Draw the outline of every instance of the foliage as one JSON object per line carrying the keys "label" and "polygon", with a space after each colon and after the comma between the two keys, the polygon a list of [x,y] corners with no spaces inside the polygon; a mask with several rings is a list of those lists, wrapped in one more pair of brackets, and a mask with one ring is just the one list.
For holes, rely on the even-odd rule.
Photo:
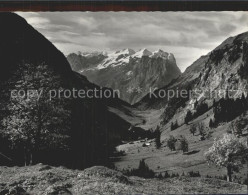
{"label": "foliage", "polygon": [[167,145],[170,149],[171,151],[175,151],[175,144],[177,141],[175,137],[171,135],[170,135],[169,139],[167,141]]}
{"label": "foliage", "polygon": [[162,173],[160,173],[155,176],[159,179],[163,179],[163,177]]}
{"label": "foliage", "polygon": [[223,58],[224,54],[225,53],[227,49],[225,47],[224,49],[220,49],[212,51],[210,54],[209,60],[215,64],[216,67],[219,63],[220,63]]}
{"label": "foliage", "polygon": [[60,78],[56,76],[49,67],[43,64],[38,65],[28,64],[25,63],[20,66],[14,77],[8,81],[8,86],[12,89],[18,91],[23,91],[27,95],[29,91],[28,96],[18,94],[12,95],[10,103],[6,107],[9,113],[9,114],[2,119],[1,125],[4,130],[0,132],[5,137],[11,142],[13,148],[18,148],[22,147],[24,150],[24,154],[25,164],[33,164],[33,155],[39,151],[37,150],[55,149],[68,150],[70,121],[70,111],[67,107],[67,103],[64,98],[51,100],[49,96],[49,90],[59,88]]}
{"label": "foliage", "polygon": [[189,171],[187,175],[190,177],[201,177],[200,172],[199,171],[193,172],[195,171]]}
{"label": "foliage", "polygon": [[222,139],[216,140],[215,139],[213,146],[209,148],[209,149],[205,154],[205,156],[208,162],[214,164],[218,166],[225,167],[227,168],[227,175],[228,181],[232,181],[231,174],[232,176],[233,171],[238,171],[243,164],[247,161],[248,151],[247,142],[244,140],[239,139],[235,136],[231,134],[225,134]]}
{"label": "foliage", "polygon": [[199,122],[197,126],[199,133],[200,137],[201,135],[201,140],[205,140],[206,138],[207,133],[206,132],[204,125],[202,122]]}
{"label": "foliage", "polygon": [[226,175],[220,176],[222,175],[218,176],[214,176],[206,175],[206,178],[215,178],[221,180],[225,180],[226,181],[227,180],[227,176]]}
{"label": "foliage", "polygon": [[217,102],[213,105],[214,118],[214,122],[213,126],[215,126],[222,122],[228,122],[232,120],[243,113],[248,109],[247,98],[246,99],[243,93],[241,97],[241,98],[234,99],[230,99],[227,94],[226,98],[222,98]]}
{"label": "foliage", "polygon": [[179,126],[177,121],[176,119],[175,123],[171,122],[171,131],[172,131],[178,128]]}
{"label": "foliage", "polygon": [[166,171],[165,170],[164,177],[165,178],[169,178],[170,176],[168,172]]}
{"label": "foliage", "polygon": [[209,127],[212,128],[214,127],[214,122],[211,118],[209,121]]}
{"label": "foliage", "polygon": [[174,173],[174,172],[170,174],[170,178],[180,177],[179,176],[179,174],[178,173]]}
{"label": "foliage", "polygon": [[201,115],[208,111],[209,110],[208,105],[207,103],[203,102],[199,104],[196,106],[196,111],[193,115],[193,116],[191,117],[196,118]]}
{"label": "foliage", "polygon": [[157,127],[154,133],[155,133],[155,141],[156,147],[157,149],[161,147],[162,143],[161,145],[161,132],[159,126],[157,126]]}
{"label": "foliage", "polygon": [[142,159],[141,161],[140,159],[139,166],[137,169],[133,169],[125,171],[124,171],[126,175],[132,175],[141,177],[146,178],[154,178],[155,176],[155,175],[154,171],[150,169],[148,165],[145,163],[145,159]]}
{"label": "foliage", "polygon": [[188,110],[185,117],[185,124],[188,124],[190,120],[191,121],[193,118],[193,116],[190,110]]}
{"label": "foliage", "polygon": [[[154,131],[152,128],[148,130],[143,130],[142,128],[138,127],[132,127],[134,126],[130,127],[130,130],[128,135],[127,140],[134,141],[132,140],[143,139],[147,138],[149,139],[153,139],[157,137],[157,135],[156,128]],[[124,138],[125,140],[125,137]]]}
{"label": "foliage", "polygon": [[189,131],[190,129],[190,134],[191,132],[194,136],[197,130],[197,127],[194,123],[192,126],[191,124]]}
{"label": "foliage", "polygon": [[187,112],[184,120],[185,122],[185,124],[187,124],[192,120],[203,114],[209,110],[208,104],[204,102],[203,102],[199,104],[198,103],[197,101],[196,103],[196,110],[193,114],[189,109]]}
{"label": "foliage", "polygon": [[118,157],[127,155],[125,154],[127,153],[123,150],[118,150],[115,148],[113,152],[111,153],[113,153],[113,157]]}
{"label": "foliage", "polygon": [[243,129],[244,131],[246,127],[247,129],[248,120],[245,118],[239,118],[239,119],[235,121],[230,124],[230,129],[233,134],[238,136],[239,137],[243,135]]}
{"label": "foliage", "polygon": [[181,151],[182,149],[183,153],[188,152],[189,146],[187,139],[183,136],[181,136],[180,141]]}

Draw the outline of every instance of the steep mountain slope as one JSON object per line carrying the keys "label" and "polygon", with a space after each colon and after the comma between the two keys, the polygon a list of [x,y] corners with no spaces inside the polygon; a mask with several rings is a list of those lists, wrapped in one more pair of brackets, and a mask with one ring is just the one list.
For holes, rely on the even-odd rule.
{"label": "steep mountain slope", "polygon": [[[185,70],[185,72],[166,86],[157,90],[152,94],[148,95],[135,105],[137,107],[144,110],[147,109],[158,109],[165,108],[165,112],[162,116],[162,120],[166,123],[178,112],[180,112],[182,117],[179,119],[182,124],[187,110],[195,111],[197,104],[204,102],[211,106],[214,99],[217,101],[228,91],[232,98],[241,97],[242,93],[247,94],[247,56],[248,58],[247,48],[248,32],[229,38],[207,55],[201,57]],[[168,95],[164,97],[159,96],[159,92],[164,91],[168,94],[169,89],[174,91],[174,92],[186,90],[193,93],[186,93],[189,95],[168,98]]]}
{"label": "steep mountain slope", "polygon": [[[203,176],[221,177],[226,174],[226,168],[216,166],[208,163],[205,156],[205,152],[214,144],[214,140],[221,138],[227,133],[232,133],[247,143],[248,106],[247,90],[248,60],[248,33],[246,32],[226,40],[212,51],[206,55],[202,56],[189,67],[176,79],[166,86],[145,97],[134,106],[146,112],[150,112],[148,120],[140,126],[144,128],[147,126],[154,128],[159,124],[161,135],[161,147],[157,149],[155,140],[150,140],[145,148],[142,140],[135,141],[132,145],[128,144],[123,144],[117,147],[121,151],[125,151],[125,155],[120,159],[116,160],[115,165],[118,170],[133,169],[137,168],[141,160],[145,159],[147,164],[150,168],[158,173],[166,173],[164,172],[184,174],[197,171]],[[234,182],[240,182],[242,183],[247,181],[247,162],[246,162],[238,173],[232,172],[235,176]],[[181,152],[180,139],[185,138],[188,144],[188,152],[185,153]],[[169,147],[168,140],[175,140],[175,150]],[[174,96],[167,97],[171,91],[176,93]],[[162,110],[161,115],[152,116]],[[189,95],[185,95],[186,92],[193,92]],[[163,97],[164,91],[168,95]],[[184,92],[177,97],[177,93]],[[192,127],[196,129],[192,134]],[[187,121],[185,116],[189,116]]]}
{"label": "steep mountain slope", "polygon": [[[13,163],[23,165],[23,148],[30,147],[33,151],[33,162],[42,162],[59,165],[65,165],[80,168],[89,166],[98,163],[107,163],[106,158],[109,154],[111,148],[122,140],[130,138],[128,130],[132,124],[123,119],[127,116],[133,116],[129,105],[116,97],[111,89],[101,88],[91,83],[83,76],[72,71],[70,66],[63,54],[57,49],[43,36],[27,23],[24,19],[17,15],[12,13],[0,13],[0,59],[1,63],[0,70],[0,119],[1,123],[0,130],[1,134],[5,133],[6,120],[10,120],[16,116],[17,120],[12,120],[13,123],[23,120],[28,120],[28,116],[34,118],[29,120],[40,130],[37,135],[37,140],[33,141],[29,141],[29,137],[26,139],[17,138],[22,141],[19,145],[15,145],[15,149],[11,148],[9,142],[1,135],[0,146],[2,152],[13,160]],[[112,95],[108,98],[88,97],[80,98],[72,96],[67,98],[64,96],[61,98],[57,96],[53,101],[49,101],[47,94],[45,94],[43,100],[37,102],[39,111],[35,112],[29,105],[28,99],[22,99],[21,103],[26,107],[17,109],[11,96],[11,90],[23,90],[26,92],[29,88],[33,90],[38,89],[43,91],[56,90],[62,89],[71,91],[76,90],[93,91],[95,90],[110,91]],[[62,141],[48,143],[47,136],[52,137],[51,140],[63,139],[68,136],[69,138],[64,145]],[[35,121],[43,121],[38,118],[47,116],[40,125]],[[115,113],[122,113],[122,118],[110,110],[115,107]],[[69,146],[65,149],[62,149],[65,145]],[[20,123],[22,125],[26,124],[25,121]],[[18,132],[22,126],[19,127],[16,132]],[[57,143],[63,146],[56,146]],[[137,130],[142,131],[138,127]],[[35,108],[36,105],[31,105]],[[23,113],[27,115],[24,117]]]}
{"label": "steep mountain slope", "polygon": [[73,70],[77,72],[83,70],[81,69],[86,69],[95,67],[96,66],[106,58],[106,57],[107,56],[102,53],[97,52],[87,53],[83,53],[83,54],[79,52],[78,54],[72,53],[67,56],[67,60],[68,60]]}
{"label": "steep mountain slope", "polygon": [[90,81],[99,85],[117,90],[119,90],[121,99],[133,104],[137,102],[151,90],[155,88],[159,88],[169,83],[173,79],[178,77],[181,73],[176,64],[176,60],[172,54],[160,50],[152,53],[146,49],[142,49],[137,52],[131,49],[126,49],[109,54],[97,53],[78,55],[74,54],[70,54],[67,58],[71,65],[74,69],[87,77]]}

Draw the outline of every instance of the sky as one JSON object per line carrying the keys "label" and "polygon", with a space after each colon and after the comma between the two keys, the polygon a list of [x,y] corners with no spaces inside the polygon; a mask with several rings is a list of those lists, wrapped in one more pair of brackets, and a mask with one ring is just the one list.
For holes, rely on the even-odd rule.
{"label": "sky", "polygon": [[161,49],[167,52],[174,54],[178,65],[182,72],[190,65],[201,56],[205,55],[216,47],[227,38],[248,31],[248,12],[18,12],[18,14],[26,19],[29,24],[30,24],[48,39],[60,50],[66,55],[70,53],[79,51],[83,52],[102,51],[111,52],[122,49],[129,48],[136,50],[146,48],[152,52]]}

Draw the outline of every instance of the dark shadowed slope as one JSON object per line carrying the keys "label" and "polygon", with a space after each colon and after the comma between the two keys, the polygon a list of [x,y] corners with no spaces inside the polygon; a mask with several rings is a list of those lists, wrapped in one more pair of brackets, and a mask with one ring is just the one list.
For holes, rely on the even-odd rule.
{"label": "dark shadowed slope", "polygon": [[[69,137],[68,146],[65,150],[58,146],[54,145],[40,146],[46,142],[41,140],[39,147],[34,149],[33,156],[34,162],[43,162],[51,164],[66,165],[72,167],[82,168],[94,164],[100,164],[109,162],[106,158],[111,152],[113,146],[122,140],[130,138],[128,130],[131,124],[110,110],[111,107],[122,110],[121,114],[126,110],[130,110],[130,106],[112,95],[110,98],[64,98],[61,100],[57,98],[55,101],[51,102],[45,100],[42,112],[52,114],[41,124],[47,124],[40,127],[45,132],[49,132],[58,139],[58,135],[65,137]],[[0,86],[1,95],[0,104],[0,117],[1,123],[9,118],[17,115],[11,112],[11,104],[10,93],[12,89],[22,89],[21,86],[30,87],[38,86],[42,90],[54,89],[83,90],[96,89],[104,91],[109,89],[99,87],[91,83],[83,76],[72,71],[70,66],[63,54],[51,43],[31,26],[21,17],[12,13],[0,13],[0,24],[1,28],[0,35],[0,77],[1,81]],[[13,159],[13,164],[23,164],[23,143],[14,149],[10,147],[10,143],[5,138],[1,138],[0,146],[2,151]],[[58,109],[57,104],[61,105],[60,109],[66,109],[69,114],[62,119],[58,113],[50,113],[53,107]],[[31,78],[27,78],[27,83],[22,75],[37,77],[40,79],[46,77],[46,83],[37,82]],[[38,69],[44,71],[39,78]],[[44,107],[51,103],[50,109]],[[26,106],[26,110],[30,111],[30,107]],[[20,109],[19,113],[24,112],[24,109]],[[0,130],[5,131],[2,125]],[[37,112],[32,115],[36,117]],[[55,128],[59,131],[54,132]],[[50,125],[54,125],[52,129]]]}

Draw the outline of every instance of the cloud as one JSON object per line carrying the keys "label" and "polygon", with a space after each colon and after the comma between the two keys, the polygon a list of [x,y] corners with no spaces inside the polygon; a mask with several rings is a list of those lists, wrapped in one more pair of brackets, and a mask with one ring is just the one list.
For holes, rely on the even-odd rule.
{"label": "cloud", "polygon": [[146,48],[153,51],[160,48],[168,52],[174,53],[176,57],[178,65],[182,71],[202,55],[204,55],[216,47],[227,38],[238,34],[248,30],[248,13],[244,12],[38,12],[34,13],[28,12],[18,12],[18,14],[25,18],[32,25],[52,42],[63,52],[67,55],[72,52],[83,51],[111,51],[126,48],[132,48],[136,50],[142,48]]}

